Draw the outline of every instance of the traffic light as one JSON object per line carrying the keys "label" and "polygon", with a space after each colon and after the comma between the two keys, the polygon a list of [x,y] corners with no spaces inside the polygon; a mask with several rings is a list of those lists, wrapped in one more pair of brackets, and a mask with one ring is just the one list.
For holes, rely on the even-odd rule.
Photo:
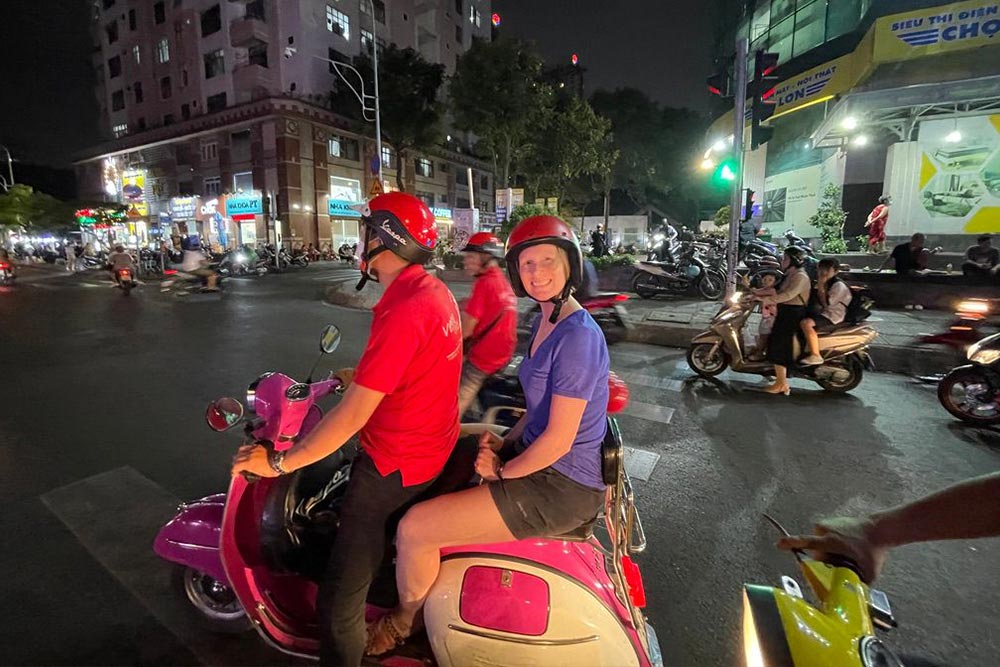
{"label": "traffic light", "polygon": [[707,78],[706,82],[709,92],[723,98],[727,98],[732,96],[730,87],[731,79],[727,72],[719,72]]}
{"label": "traffic light", "polygon": [[735,159],[731,158],[726,158],[717,166],[713,174],[713,180],[720,185],[727,185],[736,180],[737,176],[737,168]]}
{"label": "traffic light", "polygon": [[754,78],[751,84],[752,94],[751,121],[751,140],[750,145],[752,150],[767,142],[773,134],[773,129],[760,124],[769,119],[774,113],[777,102],[775,95],[775,88],[778,78],[774,73],[778,64],[778,54],[765,52],[760,50],[755,52],[754,71]]}

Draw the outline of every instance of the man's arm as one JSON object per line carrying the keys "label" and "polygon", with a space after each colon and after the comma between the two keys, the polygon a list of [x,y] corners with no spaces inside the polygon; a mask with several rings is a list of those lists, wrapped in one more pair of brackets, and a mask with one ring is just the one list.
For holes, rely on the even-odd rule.
{"label": "man's arm", "polygon": [[475,328],[479,321],[478,319],[470,315],[463,310],[461,313],[461,322],[463,339],[466,339],[473,335]]}

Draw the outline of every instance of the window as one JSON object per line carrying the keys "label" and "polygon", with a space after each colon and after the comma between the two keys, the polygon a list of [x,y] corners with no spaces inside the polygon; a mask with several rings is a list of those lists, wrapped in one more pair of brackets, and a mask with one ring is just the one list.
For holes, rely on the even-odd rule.
{"label": "window", "polygon": [[826,40],[830,40],[853,30],[857,26],[862,14],[859,0],[841,0],[835,3],[829,3]]}
{"label": "window", "polygon": [[792,14],[795,6],[795,0],[771,0],[770,21],[772,27],[780,22],[784,19]]}
{"label": "window", "polygon": [[172,125],[174,122],[174,114],[165,114],[163,117],[163,125],[166,126]]}
{"label": "window", "polygon": [[431,178],[434,176],[433,164],[429,159],[423,158],[416,158],[414,161],[416,175]]}
{"label": "window", "polygon": [[169,75],[161,78],[160,83],[160,89],[161,99],[168,99],[171,97],[172,93],[171,79]]}
{"label": "window", "polygon": [[111,99],[112,111],[119,111],[125,108],[124,90],[117,90],[112,93]]}
{"label": "window", "polygon": [[218,143],[213,141],[214,142],[203,142],[201,145],[201,160],[204,161],[216,160],[218,156]]}
{"label": "window", "polygon": [[204,55],[205,80],[214,78],[214,77],[225,72],[224,61],[224,50],[218,50]]}
{"label": "window", "polygon": [[437,200],[439,204],[443,204],[447,205],[448,201],[448,199],[447,194],[441,193],[440,192],[437,196]]}
{"label": "window", "polygon": [[438,170],[442,173],[449,173],[450,171],[450,165],[447,163],[439,163],[438,166]]}
{"label": "window", "polygon": [[233,175],[233,192],[244,192],[248,193],[253,191],[253,183],[252,172],[246,172],[238,173]]}
{"label": "window", "polygon": [[479,9],[471,5],[470,4],[470,8],[469,19],[470,23],[477,27],[481,27],[481,14]]}
{"label": "window", "polygon": [[792,41],[794,20],[791,16],[770,29],[769,38],[770,45],[767,50],[777,53],[779,62],[783,62],[791,59],[792,47]]}
{"label": "window", "polygon": [[133,84],[133,90],[135,102],[138,104],[143,102],[143,96],[142,83],[138,81]]}
{"label": "window", "polygon": [[[385,24],[385,6],[383,0],[373,0],[371,4],[374,6],[374,10],[375,18],[381,23]],[[369,4],[370,0],[359,0],[359,8],[361,13],[370,16],[371,14],[371,7]]]}
{"label": "window", "polygon": [[455,37],[456,41],[460,46],[463,42],[464,35],[462,25],[455,25]]}
{"label": "window", "polygon": [[221,30],[221,14],[220,5],[218,3],[206,11],[201,13],[201,33],[203,37],[213,34]]}
{"label": "window", "polygon": [[154,4],[154,22],[158,25],[164,23],[166,19],[165,14],[165,4],[162,0]]}
{"label": "window", "polygon": [[221,177],[212,177],[210,178],[205,178],[203,184],[204,196],[218,196],[221,192]]}
{"label": "window", "polygon": [[328,30],[342,36],[346,39],[350,39],[349,22],[349,16],[327,4],[326,7],[326,24]]}
{"label": "window", "polygon": [[207,98],[207,109],[209,113],[219,111],[225,109],[226,105],[226,93],[224,92]]}
{"label": "window", "polygon": [[798,10],[795,15],[795,31],[793,41],[793,57],[809,51],[824,42],[826,23],[826,11],[827,3],[821,0],[815,0]]}
{"label": "window", "polygon": [[480,188],[484,190],[489,190],[489,179],[488,175],[482,175],[480,179]]}
{"label": "window", "polygon": [[182,120],[189,120],[191,116],[190,105],[189,103],[185,103],[181,105],[181,112]]}
{"label": "window", "polygon": [[248,19],[254,19],[262,21],[266,21],[264,2],[264,0],[253,0],[246,4],[244,17]]}
{"label": "window", "polygon": [[140,132],[141,131],[146,129],[146,121],[144,117],[140,117],[137,122],[137,128]]}
{"label": "window", "polygon": [[248,48],[248,60],[251,65],[257,65],[266,68],[268,67],[267,48],[266,44],[258,43]]}
{"label": "window", "polygon": [[188,73],[187,69],[182,69],[181,75],[182,73],[181,87],[184,88],[189,84],[189,80]]}
{"label": "window", "polygon": [[752,42],[768,32],[770,21],[770,12],[771,8],[770,3],[765,3],[761,6],[757,7],[754,12],[752,20],[749,27],[750,31],[749,37]]}
{"label": "window", "polygon": [[118,34],[117,21],[112,21],[106,25],[105,28],[107,39],[108,44],[114,44],[118,39]]}
{"label": "window", "polygon": [[347,160],[357,161],[359,154],[359,145],[356,140],[336,135],[332,135],[328,141],[328,153],[331,157],[335,157]]}
{"label": "window", "polygon": [[[351,64],[351,60],[347,56],[332,48],[328,48],[328,60],[340,63]],[[336,73],[336,68],[332,63],[328,63],[328,69],[330,73]]]}
{"label": "window", "polygon": [[455,0],[455,10],[458,17],[462,17],[464,12],[464,7],[463,0]]}
{"label": "window", "polygon": [[435,201],[433,193],[418,191],[414,193],[417,198],[430,208],[433,208],[435,205]]}
{"label": "window", "polygon": [[159,63],[167,63],[170,59],[168,39],[163,37],[157,44],[157,55]]}
{"label": "window", "polygon": [[363,29],[360,30],[362,48],[371,55],[374,44],[374,36],[370,31]]}
{"label": "window", "polygon": [[382,166],[386,169],[395,169],[395,155],[391,148],[387,146],[383,146],[381,150],[382,156]]}
{"label": "window", "polygon": [[128,23],[130,31],[135,31],[137,28],[137,24],[136,13],[135,9],[130,9],[128,12]]}
{"label": "window", "polygon": [[128,133],[128,128],[127,124],[119,124],[112,127],[112,132],[115,138],[120,138]]}
{"label": "window", "polygon": [[121,75],[122,71],[121,61],[119,56],[114,56],[107,61],[107,65],[109,74],[109,78],[115,78]]}
{"label": "window", "polygon": [[113,6],[114,6],[115,2],[115,0],[103,0],[102,5],[103,5],[103,9],[108,9]]}
{"label": "window", "polygon": [[141,64],[141,54],[139,45],[133,45],[132,51],[133,57],[137,66]]}

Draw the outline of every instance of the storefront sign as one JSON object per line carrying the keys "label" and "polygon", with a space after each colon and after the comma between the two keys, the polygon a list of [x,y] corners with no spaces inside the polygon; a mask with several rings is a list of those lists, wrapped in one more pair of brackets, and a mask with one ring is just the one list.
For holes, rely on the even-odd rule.
{"label": "storefront sign", "polygon": [[203,222],[212,220],[218,213],[219,209],[225,210],[225,197],[206,199],[202,203],[197,209],[196,219]]}
{"label": "storefront sign", "polygon": [[360,212],[351,208],[359,203],[357,202],[332,198],[328,200],[328,213],[330,217],[347,218],[361,218]]}
{"label": "storefront sign", "polygon": [[139,201],[145,199],[145,188],[146,170],[131,170],[123,172],[122,179],[122,194],[126,201]]}
{"label": "storefront sign", "polygon": [[176,197],[171,199],[171,218],[174,220],[181,220],[194,219],[196,216],[196,212],[198,204],[196,197]]}
{"label": "storefront sign", "polygon": [[432,208],[432,213],[436,219],[443,220],[452,220],[452,210],[449,208],[437,207]]}
{"label": "storefront sign", "polygon": [[1000,32],[1000,4],[973,1],[935,7],[928,9],[892,15],[878,20],[876,30],[875,61],[907,59],[927,54],[975,47],[998,42],[996,38]]}
{"label": "storefront sign", "polygon": [[225,210],[227,215],[231,216],[245,214],[262,214],[263,212],[261,196],[257,195],[255,196],[231,196],[226,198],[225,203]]}

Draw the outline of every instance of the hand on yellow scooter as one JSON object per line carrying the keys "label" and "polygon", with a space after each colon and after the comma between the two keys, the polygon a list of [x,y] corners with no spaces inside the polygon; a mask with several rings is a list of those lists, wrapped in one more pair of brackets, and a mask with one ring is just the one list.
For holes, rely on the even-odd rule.
{"label": "hand on yellow scooter", "polygon": [[815,527],[816,535],[798,535],[779,538],[778,547],[787,550],[806,550],[813,559],[827,561],[832,556],[846,557],[858,564],[860,578],[869,584],[877,578],[884,564],[889,548],[875,544],[871,536],[872,523],[867,520],[843,517],[822,520]]}

